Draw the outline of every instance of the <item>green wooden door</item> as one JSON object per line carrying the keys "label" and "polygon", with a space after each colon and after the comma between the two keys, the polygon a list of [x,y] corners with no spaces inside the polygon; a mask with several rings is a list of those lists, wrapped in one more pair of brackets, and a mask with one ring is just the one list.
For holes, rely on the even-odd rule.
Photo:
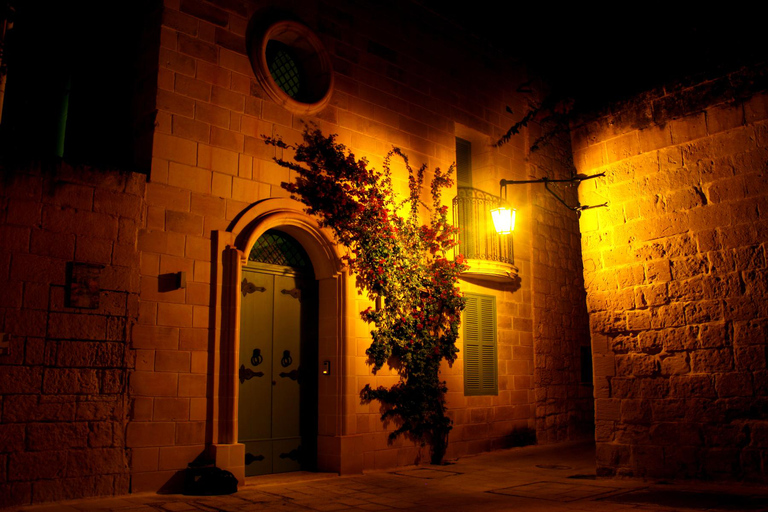
{"label": "green wooden door", "polygon": [[240,385],[238,415],[239,427],[239,442],[246,444],[246,476],[293,471],[312,468],[316,450],[316,354],[316,306],[314,280],[305,278],[287,268],[253,264],[243,268],[241,314],[239,377]]}

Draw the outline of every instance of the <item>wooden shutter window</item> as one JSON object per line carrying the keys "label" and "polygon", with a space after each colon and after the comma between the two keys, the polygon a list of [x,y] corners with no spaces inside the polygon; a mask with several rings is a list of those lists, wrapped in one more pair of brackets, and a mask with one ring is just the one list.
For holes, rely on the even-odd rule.
{"label": "wooden shutter window", "polygon": [[498,395],[497,374],[496,321],[496,310],[495,297],[482,295],[465,294],[466,306],[464,312],[464,376],[465,396],[482,395]]}

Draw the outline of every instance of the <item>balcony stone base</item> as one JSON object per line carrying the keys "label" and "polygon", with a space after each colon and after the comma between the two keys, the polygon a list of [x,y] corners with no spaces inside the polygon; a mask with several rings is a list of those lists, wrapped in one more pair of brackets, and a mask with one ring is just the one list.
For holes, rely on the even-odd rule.
{"label": "balcony stone base", "polygon": [[511,264],[494,261],[475,259],[467,259],[465,262],[470,268],[461,274],[462,277],[479,280],[506,283],[517,281],[518,268]]}

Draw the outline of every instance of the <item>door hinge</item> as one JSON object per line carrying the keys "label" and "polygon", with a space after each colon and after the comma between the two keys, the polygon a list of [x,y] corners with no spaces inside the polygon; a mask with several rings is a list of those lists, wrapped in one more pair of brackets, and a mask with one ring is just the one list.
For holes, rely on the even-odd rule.
{"label": "door hinge", "polygon": [[261,377],[265,374],[262,372],[255,372],[249,368],[245,368],[244,364],[242,364],[238,371],[240,383],[243,384],[247,380],[249,380],[255,377]]}
{"label": "door hinge", "polygon": [[295,288],[291,290],[287,290],[285,289],[281,290],[281,293],[285,295],[289,295],[295,299],[297,299],[301,302],[301,291],[299,288]]}
{"label": "door hinge", "polygon": [[267,288],[259,287],[254,284],[249,282],[244,278],[241,284],[241,291],[244,298],[247,294],[257,292],[265,292]]}

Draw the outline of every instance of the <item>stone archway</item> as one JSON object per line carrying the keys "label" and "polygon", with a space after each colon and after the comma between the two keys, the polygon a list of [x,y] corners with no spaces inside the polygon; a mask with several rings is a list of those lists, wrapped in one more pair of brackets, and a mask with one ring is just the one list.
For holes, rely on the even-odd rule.
{"label": "stone archway", "polygon": [[321,365],[327,360],[332,372],[327,376],[318,371],[318,421],[317,468],[322,471],[357,472],[358,461],[345,459],[344,438],[345,395],[346,349],[351,315],[347,298],[354,285],[342,266],[338,249],[327,232],[320,227],[315,220],[305,214],[301,203],[287,198],[274,198],[255,203],[241,213],[226,231],[213,232],[214,255],[212,263],[213,269],[212,332],[211,397],[208,414],[211,456],[218,467],[229,470],[242,482],[244,475],[244,445],[238,443],[238,407],[237,364],[239,357],[240,323],[240,297],[238,284],[242,279],[242,267],[251,248],[259,237],[270,229],[277,229],[288,234],[301,244],[311,260],[318,286],[318,359]]}

